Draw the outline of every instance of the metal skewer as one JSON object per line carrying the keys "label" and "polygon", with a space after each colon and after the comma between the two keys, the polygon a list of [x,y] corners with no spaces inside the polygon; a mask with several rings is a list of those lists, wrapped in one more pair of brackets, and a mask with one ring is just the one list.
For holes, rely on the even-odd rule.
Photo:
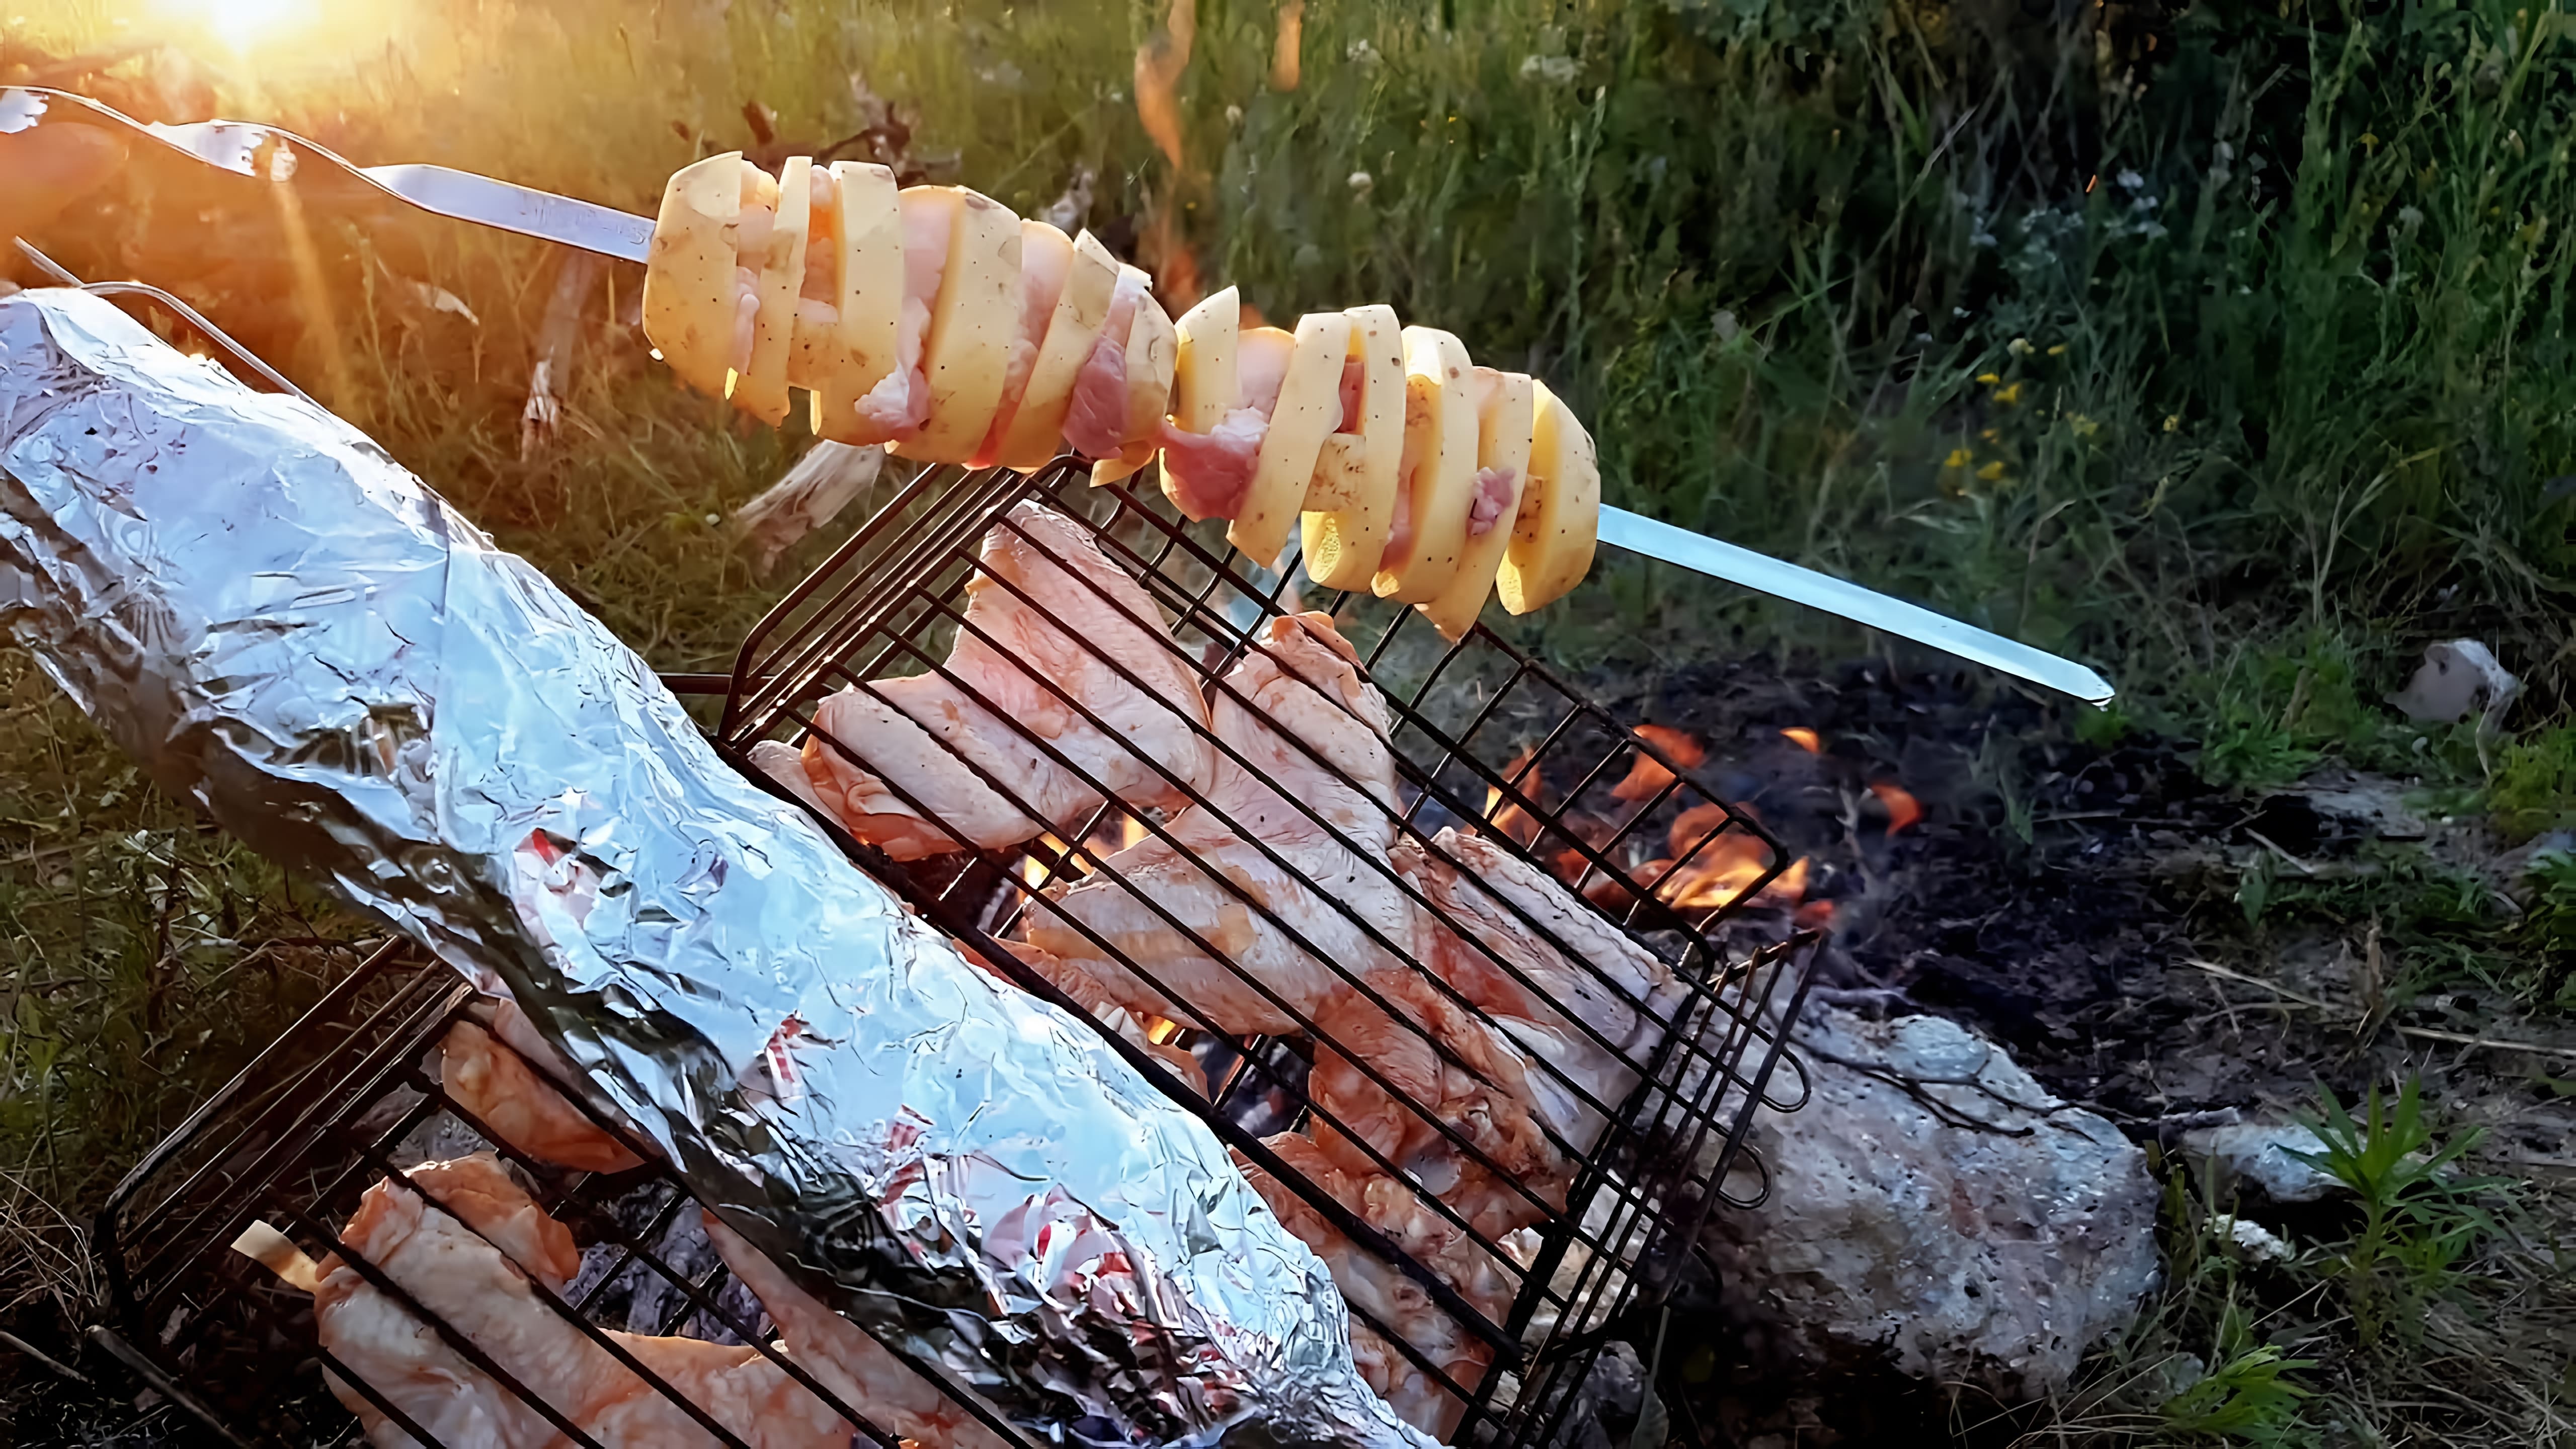
{"label": "metal skewer", "polygon": [[[647,261],[654,222],[640,216],[446,167],[413,164],[361,167],[294,133],[255,123],[211,121],[182,125],[144,124],[78,94],[44,88],[0,88],[0,135],[52,121],[118,127],[206,165],[247,177],[285,179],[306,163],[320,163],[376,191],[429,213],[634,262]],[[2088,667],[1836,577],[1607,505],[1600,510],[1599,539],[1613,546],[1816,609],[1990,667],[2100,707],[2115,698],[2114,686]],[[269,379],[288,386],[263,364],[253,363]],[[190,312],[191,324],[213,331]]]}

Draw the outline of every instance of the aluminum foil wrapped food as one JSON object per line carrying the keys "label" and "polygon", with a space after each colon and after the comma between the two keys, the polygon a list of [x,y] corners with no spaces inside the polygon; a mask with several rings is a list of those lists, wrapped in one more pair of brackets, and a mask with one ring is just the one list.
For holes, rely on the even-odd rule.
{"label": "aluminum foil wrapped food", "polygon": [[299,399],[256,393],[164,345],[106,302],[72,291],[30,291],[0,302],[0,608],[14,637],[157,781],[290,869],[328,880],[485,986],[505,989],[739,1232],[805,1275],[863,1327],[969,1384],[1011,1420],[1056,1443],[1424,1444],[1366,1389],[1351,1364],[1343,1305],[1322,1263],[1279,1226],[1202,1123],[1169,1105],[1087,1029],[979,972],[805,820],[723,764],[646,665],[532,568],[493,544],[352,427]]}

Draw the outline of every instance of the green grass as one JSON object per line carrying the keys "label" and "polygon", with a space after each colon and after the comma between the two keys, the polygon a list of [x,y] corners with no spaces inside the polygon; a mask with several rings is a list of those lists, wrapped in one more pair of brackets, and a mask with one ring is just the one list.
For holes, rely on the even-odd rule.
{"label": "green grass", "polygon": [[2355,1112],[2322,1089],[2309,1121],[2327,1147],[2312,1160],[2346,1190],[2333,1210],[2277,1232],[2239,1218],[2232,1194],[2177,1164],[2169,1166],[2163,1224],[2165,1287],[2126,1338],[2097,1354],[2085,1384],[2020,1444],[2314,1446],[2405,1443],[2550,1444],[2565,1317],[2575,1305],[2548,1243],[2535,1242],[2532,1206],[2513,1184],[2463,1170],[2480,1131],[2445,1125],[2411,1076],[2389,1093],[2370,1087]]}
{"label": "green grass", "polygon": [[[424,3],[338,7],[330,41],[214,65],[223,110],[290,123],[363,160],[442,161],[640,211],[699,149],[745,145],[747,101],[812,148],[859,129],[861,91],[896,104],[918,165],[1032,213],[1092,174],[1091,226],[1167,272],[1178,253],[1273,317],[1374,299],[1462,336],[1482,359],[1543,374],[1594,426],[1609,500],[1854,578],[2101,665],[2125,690],[2117,713],[2073,713],[2073,732],[2097,745],[2149,730],[2194,739],[2211,780],[2256,792],[2330,762],[2406,775],[2521,838],[2576,824],[2568,612],[2576,578],[2576,364],[2568,333],[2576,241],[2576,25],[2558,0],[2391,7],[2290,0],[2035,11],[2003,0],[1308,1],[1298,88],[1273,90],[1274,6],[1203,0],[1177,99],[1186,164],[1175,172],[1136,119],[1136,53],[1163,25],[1165,0]],[[199,235],[201,194],[156,178],[125,208],[44,239],[76,267],[105,276],[140,258],[315,389],[666,669],[716,669],[773,595],[708,523],[775,478],[805,439],[746,427],[672,384],[607,310],[631,299],[631,270],[598,295],[557,444],[522,460],[516,418],[555,260],[542,245],[389,214],[310,207],[332,317],[307,317],[255,203],[220,270],[144,240]],[[320,987],[312,961],[279,955],[246,969],[231,942],[357,931],[151,793],[15,652],[0,655],[0,1010],[0,1190],[22,1223],[86,1212],[119,1168]],[[2544,863],[2518,921],[2447,869],[2398,855],[2376,875],[2320,887],[2258,869],[2248,919],[2383,933],[2392,989],[2480,973],[2536,1005],[2575,1006],[2576,875]],[[1639,561],[1609,557],[1571,601],[1510,627],[1562,663],[1664,664],[1773,644],[1852,656],[1877,647],[1845,626]],[[2185,1234],[2173,1262],[2205,1384],[2139,1410],[2160,1432],[2250,1435],[2227,1425],[2317,1419],[2290,1391],[2313,1347],[2208,1306],[2242,1265]],[[2432,638],[2482,638],[2527,684],[2501,735],[2406,725],[2382,705]],[[159,3],[27,0],[0,21],[0,69],[20,41],[66,52],[170,21]]]}

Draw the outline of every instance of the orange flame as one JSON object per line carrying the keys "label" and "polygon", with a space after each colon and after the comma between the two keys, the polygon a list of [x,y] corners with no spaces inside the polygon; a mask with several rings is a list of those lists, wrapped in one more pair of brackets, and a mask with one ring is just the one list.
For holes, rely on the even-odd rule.
{"label": "orange flame", "polygon": [[1052,856],[1043,856],[1035,849],[1025,855],[1021,869],[1023,881],[1032,886],[1041,886],[1060,871],[1063,858],[1069,847],[1052,833],[1041,835],[1038,845]]}
{"label": "orange flame", "polygon": [[[1540,832],[1538,822],[1516,802],[1506,804],[1503,788],[1489,786],[1485,810],[1486,818],[1508,837],[1525,846],[1534,844]],[[1537,771],[1536,746],[1523,748],[1503,770],[1504,783],[1541,806],[1546,803],[1541,795],[1542,778]]]}
{"label": "orange flame", "polygon": [[1270,87],[1275,91],[1292,92],[1298,89],[1301,81],[1301,58],[1302,24],[1305,0],[1283,0],[1278,12],[1276,37],[1269,80]]}
{"label": "orange flame", "polygon": [[1178,80],[1189,63],[1194,46],[1196,26],[1196,0],[1171,0],[1164,28],[1136,51],[1134,75],[1137,111],[1142,126],[1177,174],[1185,174],[1182,133],[1177,95]]}
{"label": "orange flame", "polygon": [[1781,730],[1780,734],[1811,754],[1821,753],[1821,738],[1817,731],[1804,727],[1789,727]]}
{"label": "orange flame", "polygon": [[[1615,797],[1632,802],[1651,799],[1675,779],[1674,771],[1653,755],[1641,750],[1637,754],[1628,776],[1612,789]],[[1678,729],[1652,724],[1635,727],[1637,738],[1672,760],[1674,766],[1685,770],[1697,767],[1706,759],[1705,749],[1694,737]]]}
{"label": "orange flame", "polygon": [[1872,782],[1869,788],[1887,810],[1890,819],[1885,834],[1890,837],[1920,821],[1924,813],[1923,808],[1915,796],[1892,781]]}

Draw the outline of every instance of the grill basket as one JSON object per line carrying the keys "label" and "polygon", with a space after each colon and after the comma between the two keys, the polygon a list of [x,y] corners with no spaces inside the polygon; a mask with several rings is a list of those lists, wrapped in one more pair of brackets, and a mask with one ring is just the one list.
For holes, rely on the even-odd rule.
{"label": "grill basket", "polygon": [[[1164,988],[1176,1017],[1147,1023],[1089,1010],[1002,945],[1046,894],[1086,880],[1155,909],[1154,895],[1119,869],[1123,841],[1160,840],[1186,862],[1168,811],[1127,812],[1093,779],[1105,805],[1024,845],[895,861],[822,818],[850,856],[997,969],[1075,1014],[1256,1167],[1481,1348],[1477,1360],[1437,1362],[1358,1301],[1352,1317],[1447,1399],[1444,1429],[1460,1444],[1558,1443],[1588,1402],[1579,1391],[1608,1341],[1639,1338],[1714,1204],[1759,1201],[1768,1173],[1742,1140],[1756,1106],[1796,1110],[1805,1080],[1775,1034],[1803,997],[1814,936],[1731,954],[1714,934],[1733,906],[1663,900],[1654,888],[1714,854],[1749,863],[1728,885],[1735,903],[1752,901],[1787,860],[1774,839],[1557,675],[1482,626],[1452,646],[1411,610],[1340,594],[1307,602],[1359,650],[1388,704],[1399,795],[1385,809],[1417,871],[1370,863],[1452,941],[1527,986],[1529,978],[1414,883],[1419,871],[1456,870],[1457,829],[1580,890],[1671,978],[1646,1034],[1584,1048],[1626,1086],[1607,1101],[1533,1050],[1530,1071],[1589,1107],[1600,1129],[1588,1142],[1548,1134],[1563,1180],[1525,1185],[1499,1169],[1482,1141],[1302,1016],[1297,1034],[1246,1036],[1193,1025],[1188,993]],[[583,1275],[551,1307],[597,1339],[608,1329],[762,1344],[768,1319],[707,1248],[685,1189],[656,1159],[620,1174],[566,1172],[516,1152],[446,1097],[435,1049],[453,1022],[489,1010],[444,970],[390,947],[377,953],[131,1174],[102,1216],[97,1237],[118,1316],[107,1347],[229,1440],[318,1444],[346,1439],[348,1416],[323,1386],[309,1300],[226,1246],[255,1218],[281,1228],[313,1255],[346,1250],[332,1234],[370,1184],[410,1163],[489,1147],[515,1163],[586,1250]],[[816,730],[814,704],[841,687],[929,671],[977,697],[946,660],[966,616],[979,543],[1026,500],[1058,510],[1154,597],[1211,694],[1249,705],[1227,673],[1266,644],[1268,621],[1300,610],[1285,578],[1258,569],[1155,497],[1061,466],[1034,475],[932,467],[901,483],[866,525],[753,631],[728,682],[717,748],[772,789],[751,756],[763,740],[866,753]],[[1487,1233],[1352,1131],[1342,1134],[1435,1226],[1451,1257],[1413,1252],[1262,1142],[1272,1133],[1338,1125],[1307,1089],[1319,1053],[1334,1053],[1416,1120],[1441,1151],[1518,1195],[1511,1233]],[[1428,937],[1388,938],[1339,901],[1313,895],[1285,910],[1211,868],[1245,914],[1332,968],[1349,988],[1386,1005],[1364,974],[1312,947],[1298,915],[1317,901],[1356,922],[1386,960],[1411,969],[1478,1031],[1508,1031],[1417,960]],[[1483,891],[1530,938],[1599,978],[1600,970],[1528,909]],[[1510,1292],[1469,1300],[1442,1268],[1461,1250],[1501,1272]],[[359,1269],[508,1389],[510,1378],[368,1264]],[[1384,1018],[1453,1070],[1467,1070],[1453,1042],[1392,1007]],[[1161,987],[1154,964],[1089,931],[1097,955]],[[841,1403],[785,1355],[763,1348],[790,1375],[863,1426],[867,1406]],[[1005,1443],[1034,1443],[918,1366]],[[1164,909],[1174,934],[1244,975]],[[1172,1067],[1183,1051],[1204,1078],[1205,1096]],[[983,783],[1021,806],[1012,782],[978,769]],[[693,1407],[715,1443],[742,1441]],[[1310,769],[1332,767],[1288,730]],[[1190,790],[1191,809],[1224,818],[1207,796]],[[688,1403],[643,1366],[630,1363],[657,1390]],[[1557,1025],[1600,1036],[1578,1012]],[[1222,758],[1247,762],[1204,726]]]}

